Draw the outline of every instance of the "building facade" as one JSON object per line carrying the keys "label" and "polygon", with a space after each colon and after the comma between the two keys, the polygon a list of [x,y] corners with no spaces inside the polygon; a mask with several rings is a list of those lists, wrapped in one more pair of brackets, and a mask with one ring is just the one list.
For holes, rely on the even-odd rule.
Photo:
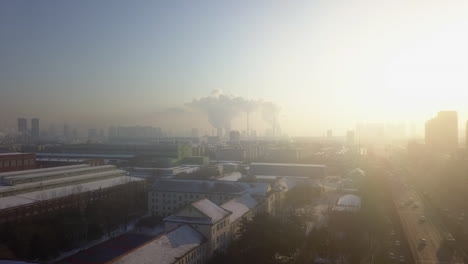
{"label": "building facade", "polygon": [[3,172],[17,171],[33,169],[36,168],[36,164],[35,155],[34,153],[19,153],[15,152],[13,153],[0,153],[0,173]]}
{"label": "building facade", "polygon": [[245,182],[236,182],[209,180],[164,179],[159,179],[154,182],[148,194],[148,210],[151,214],[165,217],[170,215],[183,208],[193,202],[204,198],[208,199],[214,203],[220,205],[230,200],[241,196],[245,194],[249,194],[257,200],[259,209],[267,213],[275,214],[275,196],[269,183]]}
{"label": "building facade", "polygon": [[425,141],[427,146],[433,150],[438,152],[445,153],[452,153],[457,150],[458,146],[458,116],[456,111],[441,111],[433,118],[426,122],[425,127]]}

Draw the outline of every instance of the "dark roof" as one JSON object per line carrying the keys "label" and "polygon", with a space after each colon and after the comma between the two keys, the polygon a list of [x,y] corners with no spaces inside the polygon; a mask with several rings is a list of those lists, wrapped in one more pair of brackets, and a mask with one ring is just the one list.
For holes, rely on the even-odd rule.
{"label": "dark roof", "polygon": [[139,247],[150,240],[154,239],[154,236],[150,236],[137,234],[125,234],[116,238],[100,244],[80,252],[76,254],[66,258],[57,264],[104,264],[134,249]]}
{"label": "dark roof", "polygon": [[198,180],[176,179],[160,179],[155,181],[152,188],[156,191],[188,192],[191,193],[209,193],[232,194],[240,194],[249,193],[252,195],[265,195],[268,193],[270,185],[269,183],[248,182],[232,182],[228,181],[206,180]]}

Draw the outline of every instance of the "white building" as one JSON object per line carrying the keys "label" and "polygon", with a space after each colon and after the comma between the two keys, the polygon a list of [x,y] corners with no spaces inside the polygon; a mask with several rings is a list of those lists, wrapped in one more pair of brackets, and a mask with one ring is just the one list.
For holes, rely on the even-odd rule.
{"label": "white building", "polygon": [[205,237],[188,225],[181,225],[175,229],[149,242],[119,258],[111,263],[118,264],[151,264],[155,263],[160,264],[201,264],[205,262],[207,258],[207,251],[208,247],[207,240]]}
{"label": "white building", "polygon": [[209,241],[208,250],[208,255],[210,256],[215,252],[220,251],[224,251],[227,247],[229,243],[230,231],[230,216],[233,212],[226,210],[207,199],[201,199],[184,208],[172,215],[167,217],[164,219],[165,225],[165,230],[171,230],[180,226],[187,224],[202,234]]}
{"label": "white building", "polygon": [[229,240],[231,241],[237,237],[240,226],[243,220],[250,220],[256,213],[258,203],[250,194],[246,194],[231,200],[221,205],[221,207],[231,212],[232,213],[229,218],[230,224],[230,235]]}
{"label": "white building", "polygon": [[262,182],[235,182],[211,180],[164,179],[160,179],[155,181],[149,192],[148,199],[149,212],[154,215],[168,216],[190,204],[190,203],[201,199],[206,198],[218,205],[245,194],[250,194],[259,204],[259,209],[271,214],[275,214],[275,196],[270,183]]}

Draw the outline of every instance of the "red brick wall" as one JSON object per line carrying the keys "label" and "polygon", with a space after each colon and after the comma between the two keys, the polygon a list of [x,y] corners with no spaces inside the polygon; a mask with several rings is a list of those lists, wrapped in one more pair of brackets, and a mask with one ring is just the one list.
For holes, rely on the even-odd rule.
{"label": "red brick wall", "polygon": [[0,172],[20,171],[21,170],[35,169],[36,167],[35,153],[13,153],[10,155],[0,155]]}

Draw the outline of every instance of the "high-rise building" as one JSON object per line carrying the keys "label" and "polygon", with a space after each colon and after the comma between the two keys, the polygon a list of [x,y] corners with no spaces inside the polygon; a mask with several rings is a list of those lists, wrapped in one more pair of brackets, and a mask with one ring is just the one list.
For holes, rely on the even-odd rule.
{"label": "high-rise building", "polygon": [[39,138],[39,119],[37,118],[33,118],[31,121],[31,137],[36,140]]}
{"label": "high-rise building", "polygon": [[468,120],[466,123],[466,127],[465,134],[466,132],[465,140],[466,148],[468,151]]}
{"label": "high-rise building", "polygon": [[230,142],[232,143],[239,144],[240,142],[240,132],[235,130],[231,131],[230,132]]}
{"label": "high-rise building", "polygon": [[346,144],[349,146],[353,146],[355,143],[355,134],[353,130],[349,130],[348,132],[347,130],[346,139]]}
{"label": "high-rise building", "polygon": [[192,138],[196,138],[199,137],[199,132],[198,128],[193,128],[191,129],[191,133],[190,133]]}
{"label": "high-rise building", "polygon": [[458,148],[458,116],[456,111],[442,111],[437,114],[437,116],[427,121],[425,125],[425,141],[428,146],[433,150],[443,153],[450,153],[454,151]]}
{"label": "high-rise building", "polygon": [[23,133],[27,133],[28,128],[27,123],[27,119],[25,118],[18,118],[18,132]]}
{"label": "high-rise building", "polygon": [[70,130],[68,125],[66,123],[63,128],[63,135],[65,140],[70,140],[71,136],[70,138]]}
{"label": "high-rise building", "polygon": [[88,140],[96,140],[98,137],[98,130],[94,128],[90,129],[88,129]]}

